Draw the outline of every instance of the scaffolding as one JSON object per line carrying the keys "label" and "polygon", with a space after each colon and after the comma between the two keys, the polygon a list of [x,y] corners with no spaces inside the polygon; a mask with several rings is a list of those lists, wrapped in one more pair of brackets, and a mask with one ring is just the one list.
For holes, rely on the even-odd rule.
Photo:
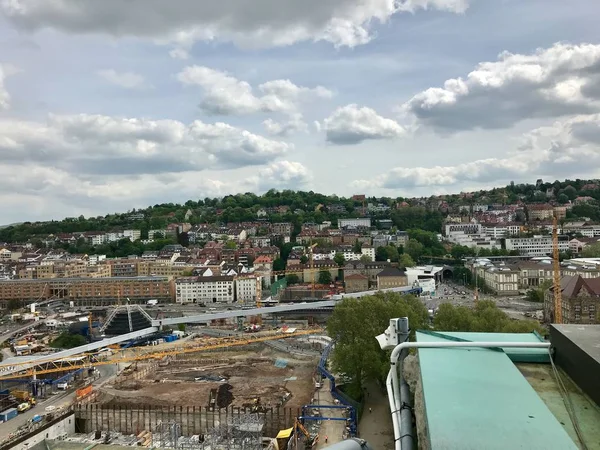
{"label": "scaffolding", "polygon": [[263,415],[258,414],[244,414],[239,416],[229,417],[227,422],[220,424],[213,429],[207,437],[204,444],[203,450],[258,450],[262,449],[263,433],[265,423]]}
{"label": "scaffolding", "polygon": [[152,433],[152,447],[159,448],[181,450],[258,450],[262,449],[264,422],[264,417],[259,414],[246,414],[228,418],[227,422],[222,422],[209,431],[207,435],[182,436],[180,423],[174,421],[158,422]]}

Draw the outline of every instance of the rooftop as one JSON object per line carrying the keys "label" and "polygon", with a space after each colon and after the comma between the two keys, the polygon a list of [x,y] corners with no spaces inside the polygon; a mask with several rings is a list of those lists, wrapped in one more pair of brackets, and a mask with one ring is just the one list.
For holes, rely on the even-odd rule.
{"label": "rooftop", "polygon": [[[501,349],[454,348],[436,349],[419,349],[419,359],[430,450],[471,449],[555,449],[565,450],[578,448],[570,436],[511,359],[527,360],[529,355],[535,362],[542,356],[540,352],[527,353],[518,349],[511,355]],[[487,341],[507,339],[506,335],[491,333],[436,333],[416,332],[416,341],[421,342],[441,341],[461,339],[473,340],[483,338]],[[513,339],[539,340],[539,335],[519,336]]]}
{"label": "rooftop", "polygon": [[600,325],[593,325],[553,324],[552,326],[565,336],[597,362],[600,363]]}

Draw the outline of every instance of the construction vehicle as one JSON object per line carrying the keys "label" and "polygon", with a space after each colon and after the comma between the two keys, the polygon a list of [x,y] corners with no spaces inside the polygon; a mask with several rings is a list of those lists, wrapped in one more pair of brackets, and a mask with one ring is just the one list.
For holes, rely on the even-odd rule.
{"label": "construction vehicle", "polygon": [[17,408],[18,412],[21,413],[28,411],[30,408],[31,410],[31,404],[28,402],[22,402],[24,403],[20,403]]}
{"label": "construction vehicle", "polygon": [[16,399],[20,402],[28,402],[33,398],[30,392],[23,390],[12,390],[10,394]]}
{"label": "construction vehicle", "polygon": [[317,445],[319,440],[319,434],[311,435],[297,418],[294,427],[294,435],[297,439],[299,432],[305,436],[304,443],[304,449],[310,449]]}

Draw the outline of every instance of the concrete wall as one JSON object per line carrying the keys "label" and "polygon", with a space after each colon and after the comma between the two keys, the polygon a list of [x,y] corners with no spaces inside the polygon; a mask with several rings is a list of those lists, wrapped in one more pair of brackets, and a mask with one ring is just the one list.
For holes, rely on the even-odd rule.
{"label": "concrete wall", "polygon": [[[175,421],[181,424],[183,435],[189,436],[197,434],[206,434],[209,430],[222,423],[226,423],[229,417],[242,415],[246,412],[240,408],[227,408],[214,412],[205,407],[164,407],[156,406],[136,407],[109,405],[104,405],[93,403],[76,407],[75,414],[77,421],[77,432],[89,433],[98,430],[106,431],[110,430],[126,434],[138,434],[144,430],[152,430],[158,422]],[[280,430],[292,427],[296,418],[302,414],[299,408],[283,408],[275,409],[263,414],[265,421],[264,436],[275,437]],[[247,413],[251,413],[248,408]]]}
{"label": "concrete wall", "polygon": [[75,432],[75,415],[74,412],[61,420],[47,427],[42,427],[36,431],[35,431],[29,436],[25,440],[12,444],[11,450],[28,450],[47,439],[57,439]]}

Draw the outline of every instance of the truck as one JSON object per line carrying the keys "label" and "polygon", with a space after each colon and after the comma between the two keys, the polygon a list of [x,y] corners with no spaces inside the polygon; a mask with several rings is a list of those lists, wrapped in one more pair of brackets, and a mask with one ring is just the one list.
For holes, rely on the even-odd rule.
{"label": "truck", "polygon": [[158,305],[158,300],[156,299],[152,299],[147,301],[147,306],[150,307]]}
{"label": "truck", "polygon": [[13,397],[21,402],[29,402],[32,397],[30,393],[30,392],[23,390],[14,390],[10,392]]}

